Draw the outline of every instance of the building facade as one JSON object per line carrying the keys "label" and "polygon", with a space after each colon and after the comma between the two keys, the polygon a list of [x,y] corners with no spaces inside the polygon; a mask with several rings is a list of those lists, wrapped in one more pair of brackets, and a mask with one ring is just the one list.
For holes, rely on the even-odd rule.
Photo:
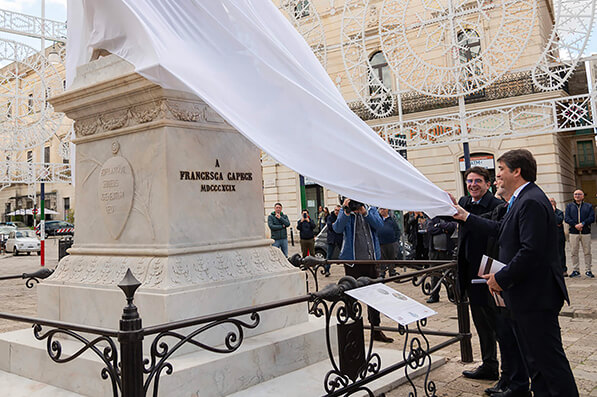
{"label": "building facade", "polygon": [[[497,157],[509,149],[528,148],[538,161],[538,183],[549,196],[555,198],[561,208],[572,199],[572,192],[579,187],[585,189],[587,201],[597,206],[597,170],[595,160],[595,134],[589,90],[596,71],[596,59],[574,64],[568,74],[563,66],[558,72],[565,83],[554,83],[554,71],[541,72],[547,47],[553,47],[552,31],[558,22],[551,1],[517,1],[514,9],[487,2],[459,2],[456,10],[441,9],[451,2],[403,1],[281,1],[281,9],[312,47],[350,107],[391,145],[435,184],[456,196],[465,194],[463,141],[469,141],[471,164],[485,166],[494,177]],[[264,180],[265,215],[269,214],[275,202],[282,202],[290,219],[298,219],[302,205],[314,210],[320,205],[331,208],[338,203],[338,195],[324,187],[305,182],[305,198],[301,201],[301,176],[265,155],[262,159]],[[592,73],[588,73],[584,65],[591,65]],[[338,144],[322,140],[321,145]],[[454,30],[446,29],[449,21]]]}
{"label": "building facade", "polygon": [[[41,203],[41,183],[44,183],[46,219],[74,220],[74,189],[71,183],[70,140],[72,121],[53,111],[48,99],[65,89],[65,71],[63,62],[64,52],[62,46],[55,45],[48,48],[44,55],[26,45],[14,42],[12,50],[12,61],[0,69],[2,79],[0,101],[0,131],[1,147],[5,149],[0,154],[0,213],[2,221],[17,220],[22,221],[31,227],[39,218],[39,211]],[[62,51],[62,58],[58,55],[58,51]],[[53,56],[54,62],[48,62]]]}

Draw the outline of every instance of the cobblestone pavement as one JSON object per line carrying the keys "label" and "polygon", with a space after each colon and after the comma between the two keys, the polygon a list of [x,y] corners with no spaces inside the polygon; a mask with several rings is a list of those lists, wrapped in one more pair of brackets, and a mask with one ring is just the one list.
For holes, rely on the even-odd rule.
{"label": "cobblestone pavement", "polygon": [[[571,306],[565,305],[560,314],[560,323],[565,351],[573,369],[577,385],[581,396],[597,396],[597,296],[596,292],[597,278],[591,279],[584,276],[584,261],[581,254],[580,264],[583,276],[573,279],[565,278],[571,300]],[[472,338],[474,362],[466,365],[460,361],[460,352],[458,342],[436,353],[448,359],[446,364],[431,372],[430,378],[435,384],[438,396],[447,397],[468,397],[485,395],[484,390],[495,382],[468,380],[461,375],[464,369],[473,369],[480,365],[480,351],[478,338],[471,319]],[[439,313],[429,319],[427,329],[434,330],[457,331],[456,306],[448,302],[444,289],[442,289],[440,302],[429,306]],[[423,303],[426,298],[418,288],[405,284],[389,284],[390,286]],[[332,276],[326,279],[320,276],[320,286],[337,281],[343,274],[342,267],[334,267],[332,271]],[[408,396],[412,388],[406,384],[386,394],[387,397],[397,397]],[[399,334],[385,333],[395,339],[391,346],[402,350],[404,340]],[[423,376],[415,380],[418,395],[425,396]],[[594,232],[592,242],[593,262],[597,263],[597,236]],[[429,337],[432,346],[447,339],[439,337]],[[382,325],[397,326],[392,321],[382,316]],[[289,249],[291,255],[300,251],[298,245]],[[567,264],[570,272],[570,254],[567,246]],[[376,342],[374,346],[385,346]],[[597,270],[595,265],[593,270]]]}
{"label": "cobblestone pavement", "polygon": [[[595,290],[597,280],[584,277],[566,280],[573,305],[564,307],[560,316],[560,321],[565,349],[572,366],[581,396],[597,396],[597,307],[595,303]],[[492,382],[468,380],[462,377],[461,372],[465,369],[471,369],[479,365],[479,348],[477,336],[471,323],[473,334],[473,350],[475,362],[470,364],[463,364],[460,360],[459,343],[454,344],[437,353],[448,359],[446,364],[431,372],[430,379],[435,382],[438,396],[482,396],[483,392]],[[27,289],[23,279],[0,281],[0,311],[36,316],[36,288]],[[447,300],[443,289],[440,303],[430,305],[439,313],[428,320],[427,329],[457,331],[456,307]],[[40,266],[40,258],[36,255],[26,256],[0,255],[0,276],[18,274],[36,271]],[[58,239],[51,239],[47,241],[46,256],[46,266],[53,269],[57,264]],[[424,303],[425,298],[420,290],[409,284],[391,284],[392,287]],[[343,268],[335,265],[332,269],[332,276],[328,278],[320,277],[320,285],[336,282],[343,274]],[[0,332],[30,327],[26,324],[0,320]],[[386,394],[387,397],[407,396],[411,390],[410,386],[404,385]],[[400,335],[388,333],[396,340],[391,346],[397,349],[402,349],[404,341]],[[418,395],[425,395],[422,385],[422,377],[415,380]],[[430,343],[435,344],[446,339],[439,337],[429,337]],[[395,326],[390,320],[382,316],[382,325]],[[597,238],[594,237],[592,248],[597,259]],[[289,248],[291,255],[299,251],[298,245]],[[389,346],[375,342],[375,346]]]}

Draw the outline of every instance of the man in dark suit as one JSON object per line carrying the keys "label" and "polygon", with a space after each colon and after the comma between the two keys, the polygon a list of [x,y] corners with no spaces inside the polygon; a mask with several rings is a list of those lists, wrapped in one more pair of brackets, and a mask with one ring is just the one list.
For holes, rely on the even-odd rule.
{"label": "man in dark suit", "polygon": [[[479,279],[477,275],[482,256],[487,252],[488,237],[474,232],[465,224],[461,224],[459,228],[458,251],[458,280],[461,296],[468,295],[472,318],[479,338],[482,358],[482,365],[475,369],[463,371],[463,375],[468,378],[494,380],[498,380],[498,367],[495,326],[496,311],[493,299],[485,285],[472,283],[472,279]],[[466,187],[470,195],[459,198],[459,205],[471,213],[478,215],[492,212],[494,208],[501,203],[489,190],[491,182],[489,172],[483,167],[472,167],[465,172]]]}
{"label": "man in dark suit", "polygon": [[536,178],[536,162],[529,150],[517,149],[505,153],[498,159],[499,169],[497,176],[510,197],[507,213],[500,222],[484,219],[468,212],[460,206],[456,206],[458,213],[455,218],[464,222],[472,230],[489,235],[499,236],[499,260],[507,265],[497,273],[485,275],[489,289],[493,292],[501,292],[504,299],[512,314],[516,336],[530,373],[533,393],[537,396],[558,396],[577,397],[578,392],[573,375],[562,345],[558,316],[564,300],[569,301],[557,253],[557,239],[554,211],[544,192],[534,182]]}

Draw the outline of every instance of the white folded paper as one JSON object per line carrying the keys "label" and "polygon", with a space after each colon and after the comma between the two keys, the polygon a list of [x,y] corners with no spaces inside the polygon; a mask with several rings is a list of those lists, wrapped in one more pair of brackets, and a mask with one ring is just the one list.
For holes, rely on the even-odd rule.
{"label": "white folded paper", "polygon": [[434,310],[387,286],[381,283],[367,286],[347,291],[346,294],[374,308],[388,317],[402,325],[405,326],[411,323],[428,317],[438,313]]}

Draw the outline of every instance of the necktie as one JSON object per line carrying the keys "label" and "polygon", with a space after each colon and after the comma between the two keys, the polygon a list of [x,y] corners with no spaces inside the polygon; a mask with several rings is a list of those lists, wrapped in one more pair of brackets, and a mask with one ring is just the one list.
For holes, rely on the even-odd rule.
{"label": "necktie", "polygon": [[510,200],[509,201],[507,209],[507,213],[510,210],[516,198],[516,196],[512,196]]}

